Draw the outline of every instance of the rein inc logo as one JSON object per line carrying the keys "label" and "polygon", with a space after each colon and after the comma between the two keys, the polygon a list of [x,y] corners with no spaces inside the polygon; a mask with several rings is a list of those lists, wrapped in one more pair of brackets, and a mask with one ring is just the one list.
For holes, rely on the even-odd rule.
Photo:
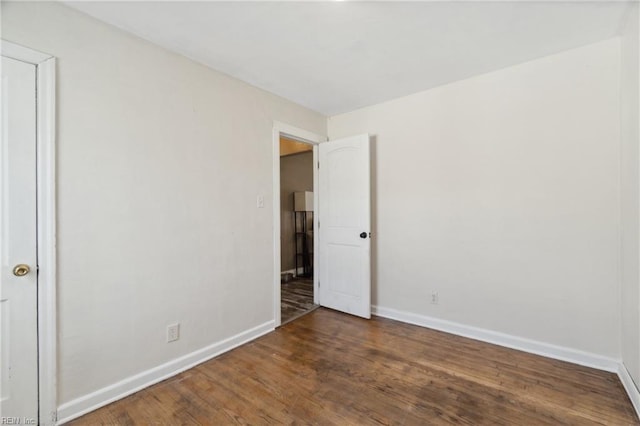
{"label": "rein inc logo", "polygon": [[0,425],[36,425],[37,423],[36,419],[27,417],[0,417]]}

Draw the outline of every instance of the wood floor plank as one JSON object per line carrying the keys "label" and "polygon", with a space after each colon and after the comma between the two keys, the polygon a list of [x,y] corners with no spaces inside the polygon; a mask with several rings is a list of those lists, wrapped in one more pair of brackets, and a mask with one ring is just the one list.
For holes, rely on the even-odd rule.
{"label": "wood floor plank", "polygon": [[301,316],[309,312],[317,307],[313,302],[313,277],[294,277],[291,281],[281,283],[281,323],[284,324]]}
{"label": "wood floor plank", "polygon": [[394,425],[640,425],[630,401],[616,375],[432,330],[375,317],[369,321],[321,308],[284,326],[269,334],[174,377],[73,421],[72,425],[174,425],[290,424],[345,425],[375,424]]}

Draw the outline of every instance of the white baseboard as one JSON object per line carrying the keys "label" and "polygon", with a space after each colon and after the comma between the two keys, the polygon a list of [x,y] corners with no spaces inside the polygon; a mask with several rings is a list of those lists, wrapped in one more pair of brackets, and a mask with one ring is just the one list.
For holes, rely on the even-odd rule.
{"label": "white baseboard", "polygon": [[58,409],[58,424],[62,424],[143,389],[168,378],[241,345],[257,338],[274,330],[274,321],[270,321],[226,339],[168,362],[164,364],[140,373],[81,397],[61,405]]}
{"label": "white baseboard", "polygon": [[640,418],[640,391],[634,382],[624,363],[620,363],[619,366],[618,375],[634,407],[639,418]]}
{"label": "white baseboard", "polygon": [[372,313],[378,316],[396,320],[445,332],[510,348],[581,365],[615,373],[619,371],[620,360],[565,347],[555,345],[480,328],[412,313],[373,305]]}

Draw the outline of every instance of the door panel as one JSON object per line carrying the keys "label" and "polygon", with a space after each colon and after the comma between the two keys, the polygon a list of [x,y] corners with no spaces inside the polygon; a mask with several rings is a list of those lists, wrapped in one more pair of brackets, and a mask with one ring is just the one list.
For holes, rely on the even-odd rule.
{"label": "door panel", "polygon": [[[2,108],[1,113],[2,125],[0,149],[0,250],[1,269],[0,282],[0,416],[38,419],[37,315],[37,262],[36,239],[36,66],[15,60],[2,57]],[[23,276],[15,276],[13,269],[20,264],[25,264],[31,270]]]}
{"label": "door panel", "polygon": [[319,280],[320,305],[370,319],[370,175],[369,138],[367,134],[353,137],[323,143],[319,145],[320,166],[319,173]]}

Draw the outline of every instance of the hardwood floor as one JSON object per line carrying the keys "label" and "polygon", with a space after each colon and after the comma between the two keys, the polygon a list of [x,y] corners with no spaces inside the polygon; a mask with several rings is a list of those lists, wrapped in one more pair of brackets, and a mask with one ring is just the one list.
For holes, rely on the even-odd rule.
{"label": "hardwood floor", "polygon": [[313,302],[313,278],[297,277],[287,283],[281,283],[281,323],[284,324],[301,316],[318,307]]}
{"label": "hardwood floor", "polygon": [[439,425],[456,423],[471,425],[548,425],[571,424],[640,425],[639,421],[616,375],[390,320],[375,317],[369,321],[321,308],[252,342],[151,387],[76,420],[73,425],[115,424],[120,425],[146,424],[167,425],[184,424],[221,425],[234,424]]}

